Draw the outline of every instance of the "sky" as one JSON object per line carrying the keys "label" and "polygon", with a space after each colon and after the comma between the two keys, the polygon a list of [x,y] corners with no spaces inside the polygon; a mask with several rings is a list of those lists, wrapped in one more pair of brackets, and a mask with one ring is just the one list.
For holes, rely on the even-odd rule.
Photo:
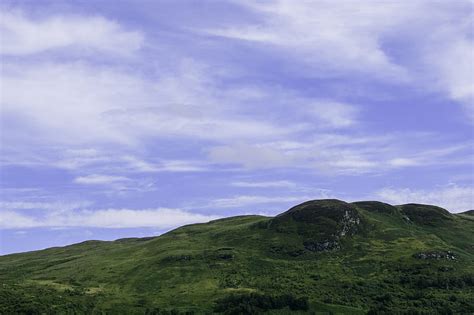
{"label": "sky", "polygon": [[336,198],[348,201],[378,200],[394,204],[414,202],[439,205],[454,213],[474,209],[474,57],[474,1],[350,1],[292,1],[212,1],[130,0],[64,1],[2,0],[0,6],[0,255],[65,245],[90,239],[111,240],[119,238],[157,235],[182,225],[242,214],[275,215],[309,199]]}

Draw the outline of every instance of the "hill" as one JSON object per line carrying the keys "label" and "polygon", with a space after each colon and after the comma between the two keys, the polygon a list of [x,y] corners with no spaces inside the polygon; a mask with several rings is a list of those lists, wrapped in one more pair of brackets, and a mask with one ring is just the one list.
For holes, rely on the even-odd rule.
{"label": "hill", "polygon": [[121,239],[114,241],[89,241],[69,246],[0,257],[0,314],[201,314],[212,313],[245,314],[269,311],[273,314],[297,313],[372,314],[465,314],[474,312],[474,222],[469,214],[453,214],[436,206],[413,204],[396,206],[374,201],[348,203],[337,200],[314,200],[298,205],[275,217],[241,216],[217,220],[207,223],[184,226],[158,237]]}

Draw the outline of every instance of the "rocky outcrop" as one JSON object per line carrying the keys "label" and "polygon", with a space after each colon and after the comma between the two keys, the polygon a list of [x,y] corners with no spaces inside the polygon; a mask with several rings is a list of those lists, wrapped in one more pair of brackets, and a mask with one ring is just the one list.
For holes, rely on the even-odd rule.
{"label": "rocky outcrop", "polygon": [[281,233],[298,234],[303,238],[303,245],[306,251],[317,252],[336,250],[341,248],[341,239],[355,234],[359,231],[362,224],[362,219],[356,206],[339,200],[327,199],[329,200],[321,200],[309,201],[294,207],[271,220],[267,227]]}
{"label": "rocky outcrop", "polygon": [[356,232],[361,220],[359,216],[353,212],[352,211],[348,211],[346,210],[340,223],[342,227],[340,231],[338,237],[342,237],[349,234],[351,235],[355,233]]}
{"label": "rocky outcrop", "polygon": [[437,260],[444,259],[451,260],[455,260],[457,259],[453,252],[449,251],[432,251],[428,252],[420,252],[413,255],[414,258],[427,260],[425,259],[433,259]]}

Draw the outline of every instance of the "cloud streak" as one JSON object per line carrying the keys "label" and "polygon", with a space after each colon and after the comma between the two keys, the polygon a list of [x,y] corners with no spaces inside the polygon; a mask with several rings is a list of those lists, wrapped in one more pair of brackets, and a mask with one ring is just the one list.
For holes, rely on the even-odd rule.
{"label": "cloud streak", "polygon": [[71,15],[58,15],[45,18],[38,18],[34,19],[17,10],[1,10],[0,15],[0,43],[2,47],[0,53],[4,55],[15,56],[35,54],[54,50],[81,51],[85,53],[98,52],[104,52],[110,54],[129,55],[142,47],[144,40],[144,35],[138,31],[127,31],[119,24],[99,16],[86,17]]}
{"label": "cloud streak", "polygon": [[61,215],[53,214],[47,215],[43,217],[32,216],[12,211],[2,211],[0,214],[0,227],[6,229],[26,228],[63,227],[86,227],[109,228],[128,228],[151,227],[161,229],[167,229],[187,224],[207,222],[218,218],[218,216],[197,214],[178,209],[159,208],[153,209],[100,209],[92,211],[83,210],[66,213]]}
{"label": "cloud streak", "polygon": [[[440,2],[420,1],[399,1],[381,2],[372,0],[353,2],[273,0],[264,2],[242,1],[236,2],[257,16],[257,21],[253,23],[225,26],[218,28],[204,30],[205,33],[241,41],[250,41],[259,45],[270,54],[277,54],[291,60],[293,69],[295,64],[299,64],[299,72],[307,72],[308,65],[314,70],[311,75],[318,77],[330,77],[345,76],[349,73],[361,73],[378,79],[420,86],[426,89],[442,91],[448,97],[463,105],[471,119],[474,117],[473,100],[474,91],[472,74],[474,63],[472,33],[472,1],[462,1],[448,4]],[[407,56],[396,55],[389,49],[393,39],[411,47]]]}
{"label": "cloud streak", "polygon": [[252,182],[246,181],[240,181],[232,182],[231,185],[236,187],[253,188],[294,188],[298,185],[297,184],[293,182],[285,180],[281,180],[277,181],[263,181],[265,182],[259,181],[250,181]]}
{"label": "cloud streak", "polygon": [[93,203],[86,201],[77,202],[65,201],[52,202],[48,201],[44,202],[36,201],[0,201],[0,208],[2,211],[21,210],[33,210],[46,211],[61,212],[84,208],[89,206]]}
{"label": "cloud streak", "polygon": [[80,176],[74,179],[74,182],[78,184],[89,185],[94,185],[113,184],[130,181],[130,179],[126,177],[120,176],[103,175],[99,174],[90,174],[92,175]]}
{"label": "cloud streak", "polygon": [[226,209],[227,208],[243,208],[251,206],[255,207],[263,205],[290,204],[296,204],[301,203],[308,200],[317,199],[325,199],[330,198],[331,194],[326,190],[319,190],[315,189],[316,193],[312,195],[304,195],[282,196],[278,195],[276,196],[254,195],[239,195],[227,198],[222,198],[214,199],[209,202],[205,205],[196,207],[197,208]]}
{"label": "cloud streak", "polygon": [[[242,143],[212,147],[209,151],[209,158],[216,163],[222,163],[235,164],[251,170],[284,168],[301,169],[309,169],[319,173],[336,175],[353,174],[386,173],[397,169],[409,168],[416,166],[421,167],[459,165],[470,165],[472,155],[472,146],[468,144],[457,144],[438,149],[432,149],[433,143],[420,143],[416,146],[412,138],[414,134],[397,134],[382,136],[344,136],[327,133],[318,135],[314,140],[302,141],[279,141],[258,143],[254,144]],[[419,134],[417,137],[428,141],[432,139],[431,135]],[[408,142],[413,146],[407,146]]]}
{"label": "cloud streak", "polygon": [[439,187],[434,190],[402,188],[385,188],[375,193],[376,197],[386,202],[394,204],[417,203],[435,205],[443,207],[453,212],[459,212],[474,209],[474,187],[468,186],[449,185],[445,187]]}

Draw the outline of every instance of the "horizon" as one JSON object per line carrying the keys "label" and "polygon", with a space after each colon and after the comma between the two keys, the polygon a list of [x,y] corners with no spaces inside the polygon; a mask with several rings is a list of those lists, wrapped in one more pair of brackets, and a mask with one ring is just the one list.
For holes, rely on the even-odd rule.
{"label": "horizon", "polygon": [[[150,236],[144,236],[136,237],[132,236],[120,238],[111,239],[107,240],[99,239],[89,239],[74,243],[64,244],[57,246],[40,248],[27,251],[17,252],[13,252],[5,254],[0,254],[2,256],[13,254],[19,254],[43,250],[53,248],[58,248],[70,246],[92,241],[109,242],[113,242],[126,239],[155,238],[178,229],[191,225],[200,224],[206,224],[210,223],[224,219],[229,219],[238,217],[255,216],[273,218],[282,214],[301,204],[297,204],[292,206],[288,209],[282,211],[273,215],[253,214],[242,214],[224,217],[217,218],[206,222],[201,222],[185,224],[171,228],[171,229],[163,231],[159,234],[154,235]],[[329,200],[347,202],[342,200],[336,199],[316,199],[312,200],[308,200],[303,202],[304,203],[312,201],[325,201]],[[468,210],[461,212],[455,213],[443,208],[442,209],[447,211],[451,214],[463,214],[474,210]],[[369,202],[378,202],[380,201],[368,200],[357,200],[359,201],[348,202],[346,203]],[[405,205],[415,204],[413,203],[407,203],[409,204],[391,205],[397,207]],[[436,205],[419,204],[415,205],[432,206]]]}
{"label": "horizon", "polygon": [[439,206],[454,214],[474,209],[474,62],[473,1],[447,3],[423,1],[352,2],[308,1],[177,1],[65,1],[47,0],[39,2],[4,0],[0,5],[0,255],[73,244],[91,239],[105,240],[158,235],[184,225],[244,214],[276,215],[301,202],[314,199],[377,200],[391,204],[421,203]]}

